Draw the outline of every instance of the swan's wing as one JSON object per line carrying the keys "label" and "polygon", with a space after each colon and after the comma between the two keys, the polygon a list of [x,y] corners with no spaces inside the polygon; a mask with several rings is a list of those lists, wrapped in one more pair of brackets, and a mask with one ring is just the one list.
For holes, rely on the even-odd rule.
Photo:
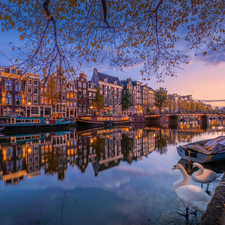
{"label": "swan's wing", "polygon": [[203,174],[199,175],[197,175],[193,173],[192,175],[192,179],[197,182],[204,183],[209,183],[216,179],[217,178],[217,174],[213,171],[205,169]]}
{"label": "swan's wing", "polygon": [[179,198],[184,202],[189,205],[191,204],[191,202],[195,201],[200,202],[198,201],[206,202],[210,202],[211,198],[206,192],[199,187],[192,185],[185,185],[180,187],[176,189],[175,190],[175,191]]}

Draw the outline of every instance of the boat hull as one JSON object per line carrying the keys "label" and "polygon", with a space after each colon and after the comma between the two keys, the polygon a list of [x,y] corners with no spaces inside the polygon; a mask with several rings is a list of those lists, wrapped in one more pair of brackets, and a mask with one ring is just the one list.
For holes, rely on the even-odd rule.
{"label": "boat hull", "polygon": [[57,124],[56,123],[54,124],[39,124],[41,123],[33,124],[8,124],[4,125],[5,127],[4,131],[12,130],[16,130],[27,129],[32,130],[30,129],[34,130],[43,129],[48,129],[60,127],[65,127],[69,125],[70,123],[70,121],[66,122],[65,122]]}
{"label": "boat hull", "polygon": [[[204,163],[209,162],[214,162],[221,161],[225,160],[225,153],[220,153],[208,155],[204,154],[191,150],[187,150],[186,150],[181,147],[177,147],[177,151],[180,157],[186,160],[190,160],[194,162]],[[189,151],[190,151],[190,158],[189,155]]]}
{"label": "boat hull", "polygon": [[78,118],[77,117],[76,122],[78,126],[95,127],[107,127],[118,126],[129,125],[130,123],[130,121],[128,120],[124,120],[118,121],[110,120],[100,121],[86,120],[81,118]]}

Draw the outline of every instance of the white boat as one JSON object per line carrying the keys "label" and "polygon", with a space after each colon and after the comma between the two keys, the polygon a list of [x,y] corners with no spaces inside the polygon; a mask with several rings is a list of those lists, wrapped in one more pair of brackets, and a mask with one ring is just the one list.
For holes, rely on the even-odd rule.
{"label": "white boat", "polygon": [[209,162],[213,162],[225,160],[225,144],[224,147],[219,149],[221,150],[217,152],[210,150],[203,146],[210,141],[216,140],[215,139],[211,139],[207,140],[204,140],[192,143],[187,144],[182,146],[178,146],[177,149],[177,151],[180,157],[184,159],[196,162],[202,163]]}

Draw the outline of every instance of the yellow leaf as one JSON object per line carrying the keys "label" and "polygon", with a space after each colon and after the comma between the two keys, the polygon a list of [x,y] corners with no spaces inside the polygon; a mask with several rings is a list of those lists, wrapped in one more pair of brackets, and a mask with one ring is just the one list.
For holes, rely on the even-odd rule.
{"label": "yellow leaf", "polygon": [[20,35],[20,40],[23,40],[24,38],[24,36],[22,35]]}
{"label": "yellow leaf", "polygon": [[207,53],[206,50],[203,54],[204,55],[208,54]]}

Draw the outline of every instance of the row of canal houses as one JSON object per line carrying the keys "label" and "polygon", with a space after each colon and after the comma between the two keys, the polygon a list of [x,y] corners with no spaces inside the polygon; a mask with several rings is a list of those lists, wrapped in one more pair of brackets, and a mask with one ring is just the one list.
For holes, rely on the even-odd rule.
{"label": "row of canal houses", "polygon": [[93,112],[92,102],[96,94],[96,87],[100,85],[101,92],[104,96],[105,106],[104,112],[113,111],[117,113],[122,113],[122,108],[121,104],[122,100],[122,96],[128,88],[132,96],[133,104],[126,112],[130,115],[136,114],[141,115],[146,114],[148,109],[153,110],[155,99],[155,91],[151,88],[138,81],[134,81],[129,78],[126,80],[120,80],[116,77],[101,73],[94,69],[92,77],[90,81],[87,80],[86,76],[82,74],[74,80],[68,80],[62,75],[58,73],[54,76],[60,96],[60,102],[53,106],[43,97],[43,92],[47,87],[47,83],[45,77],[41,77],[36,74],[23,74],[23,71],[13,67],[0,67],[0,116],[5,116],[13,114],[30,117],[37,117],[41,116],[59,118],[74,118],[78,115],[82,115],[89,114]]}
{"label": "row of canal houses", "polygon": [[[8,137],[1,139],[0,160],[0,180],[3,180],[5,184],[17,184],[25,178],[23,177],[31,178],[41,174],[41,169],[44,170],[45,175],[56,175],[59,180],[63,180],[69,164],[72,168],[75,166],[84,174],[89,163],[92,165],[94,175],[97,176],[102,171],[119,165],[121,161],[127,161],[130,165],[133,161],[137,161],[148,156],[148,154],[155,150],[155,132],[148,132],[144,129],[138,129],[130,130],[127,128],[115,128],[83,133],[81,136],[74,132],[68,133],[53,133],[31,134]],[[96,143],[97,138],[105,142],[102,150]]]}

